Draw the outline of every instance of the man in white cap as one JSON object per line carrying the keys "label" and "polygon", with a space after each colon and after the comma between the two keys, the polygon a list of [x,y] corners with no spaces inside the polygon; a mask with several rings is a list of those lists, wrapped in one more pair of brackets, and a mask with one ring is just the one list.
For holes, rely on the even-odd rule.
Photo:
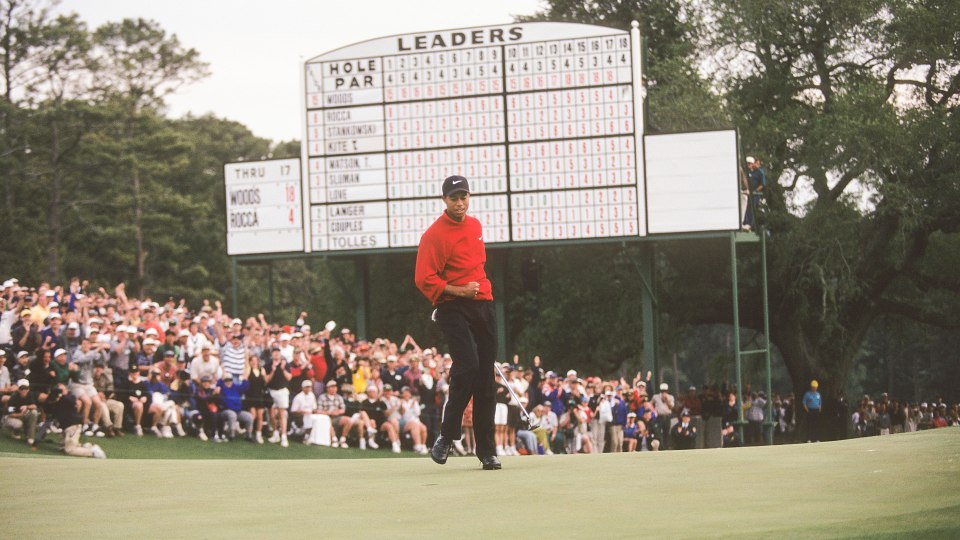
{"label": "man in white cap", "polygon": [[129,378],[130,363],[135,350],[135,346],[129,336],[129,327],[125,325],[118,325],[115,330],[113,339],[110,344],[109,361],[109,365],[112,371],[115,390],[122,395],[127,386]]}
{"label": "man in white cap", "polygon": [[[220,344],[220,359],[222,368],[225,373],[229,372],[238,380],[243,373],[248,354],[248,350],[241,330],[238,325],[234,325],[234,329],[224,336],[224,340]],[[234,322],[240,322],[237,318]]]}
{"label": "man in white cap", "polygon": [[201,348],[200,358],[196,359],[192,362],[190,371],[192,380],[199,387],[202,377],[206,376],[211,377],[211,381],[217,381],[222,377],[222,373],[219,360],[213,355],[210,344],[204,344]]}
{"label": "man in white cap", "polygon": [[71,378],[71,366],[68,360],[69,356],[65,349],[60,348],[54,351],[53,356],[53,361],[50,365],[55,375],[55,382],[59,383],[68,384]]}
{"label": "man in white cap", "polygon": [[[328,380],[325,386],[326,391],[319,396],[317,406],[319,414],[323,414],[330,417],[331,431],[331,446],[335,448],[341,447],[348,448],[346,440],[352,422],[350,417],[345,415],[346,404],[344,398],[338,394],[338,383],[334,380]],[[338,439],[336,433],[337,426],[341,429],[342,434]]]}
{"label": "man in white cap", "polygon": [[106,359],[101,347],[91,342],[90,337],[84,337],[79,348],[73,352],[70,358],[70,367],[74,374],[73,378],[70,382],[69,387],[70,392],[82,403],[82,423],[91,434],[97,428],[91,420],[91,411],[100,411],[103,406],[98,394],[93,385],[94,364],[103,363]]}
{"label": "man in white cap", "polygon": [[318,406],[315,394],[313,392],[311,379],[301,381],[301,392],[294,396],[290,409],[291,420],[295,423],[303,427],[305,431],[303,438],[304,444],[310,444],[310,432],[313,427],[313,414],[317,412]]}
{"label": "man in white cap", "polygon": [[202,315],[192,320],[188,327],[189,336],[187,337],[186,346],[188,361],[189,362],[199,357],[203,345],[210,345],[210,341],[205,333],[202,331],[206,325],[206,316]]}
{"label": "man in white cap", "polygon": [[[657,414],[658,433],[663,434],[670,433],[671,421],[673,410],[676,404],[675,399],[669,392],[669,387],[667,383],[661,383],[659,387],[660,392],[651,399]],[[666,450],[669,444],[669,437],[664,437],[662,444],[662,449]]]}
{"label": "man in white cap", "polygon": [[766,175],[760,160],[749,155],[746,159],[748,171],[748,177],[747,179],[750,196],[744,219],[744,229],[749,230],[756,226],[756,218],[757,208],[764,193],[766,182]]}
{"label": "man in white cap", "polygon": [[74,321],[68,323],[66,326],[66,331],[62,336],[60,346],[65,349],[68,353],[72,355],[74,351],[78,349],[80,345],[81,329],[80,324]]}
{"label": "man in white cap", "polygon": [[20,351],[26,351],[32,355],[41,346],[40,333],[40,322],[34,320],[33,314],[31,310],[27,308],[20,310],[19,319],[12,324],[11,333],[14,349]]}
{"label": "man in white cap", "polygon": [[36,399],[30,391],[30,384],[28,380],[22,379],[17,382],[17,391],[5,402],[6,414],[3,419],[3,426],[12,431],[16,440],[25,435],[27,444],[33,445],[35,441],[39,413]]}
{"label": "man in white cap", "polygon": [[281,356],[285,359],[287,363],[292,364],[294,359],[293,356],[294,348],[291,344],[291,335],[285,332],[280,334],[279,341],[279,345]]}
{"label": "man in white cap", "polygon": [[177,333],[177,353],[176,358],[177,362],[184,363],[188,367],[192,358],[189,354],[188,349],[188,341],[191,335],[189,330],[183,329]]}
{"label": "man in white cap", "polygon": [[152,337],[146,337],[142,343],[142,348],[140,352],[134,354],[134,360],[132,364],[131,369],[135,367],[140,370],[141,374],[145,377],[149,375],[149,371],[153,364],[155,355],[160,342]]}
{"label": "man in white cap", "polygon": [[63,342],[62,337],[65,333],[62,324],[62,318],[59,313],[52,313],[47,317],[48,325],[40,332],[41,340],[45,347],[56,349],[63,347]]}

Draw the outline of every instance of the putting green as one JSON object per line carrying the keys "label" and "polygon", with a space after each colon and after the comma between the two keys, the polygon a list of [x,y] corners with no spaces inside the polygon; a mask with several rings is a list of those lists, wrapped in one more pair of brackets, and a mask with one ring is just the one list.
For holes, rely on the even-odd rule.
{"label": "putting green", "polygon": [[541,538],[678,537],[937,537],[960,537],[960,429],[949,429],[821,444],[678,452],[505,458],[503,471],[482,471],[476,458],[453,458],[442,468],[427,459],[283,460],[124,460],[0,458],[0,521],[7,538],[40,537],[278,537],[290,535],[377,538],[456,536]]}

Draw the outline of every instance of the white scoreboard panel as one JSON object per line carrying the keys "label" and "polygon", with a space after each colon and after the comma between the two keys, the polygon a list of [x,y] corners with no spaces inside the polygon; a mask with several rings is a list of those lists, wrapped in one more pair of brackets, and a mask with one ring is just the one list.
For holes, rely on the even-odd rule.
{"label": "white scoreboard panel", "polygon": [[306,251],[374,249],[417,246],[421,234],[443,211],[439,190],[442,179],[455,173],[469,178],[473,192],[470,212],[483,222],[487,244],[646,235],[643,172],[639,90],[632,84],[639,75],[638,45],[628,32],[604,27],[567,23],[525,23],[385,37],[351,45],[308,60],[304,70],[304,130],[303,160],[308,228]]}
{"label": "white scoreboard panel", "polygon": [[696,231],[719,231],[740,229],[740,202],[737,157],[737,135],[735,130],[646,135],[646,178],[649,207],[649,231],[654,234]]}
{"label": "white scoreboard panel", "polygon": [[224,164],[224,178],[226,202],[226,242],[228,255],[239,255],[304,251],[301,185],[301,164],[299,158],[262,161],[230,163]]}

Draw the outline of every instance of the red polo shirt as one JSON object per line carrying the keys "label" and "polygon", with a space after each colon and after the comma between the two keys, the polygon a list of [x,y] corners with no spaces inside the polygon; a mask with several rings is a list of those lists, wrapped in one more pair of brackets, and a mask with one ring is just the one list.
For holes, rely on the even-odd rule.
{"label": "red polo shirt", "polygon": [[486,257],[481,223],[475,218],[468,215],[460,222],[455,221],[444,212],[427,230],[421,238],[418,250],[415,273],[415,283],[419,290],[435,305],[456,298],[442,293],[446,285],[465,286],[471,282],[479,282],[479,290],[475,300],[482,301],[493,301],[491,282],[486,277],[484,266]]}

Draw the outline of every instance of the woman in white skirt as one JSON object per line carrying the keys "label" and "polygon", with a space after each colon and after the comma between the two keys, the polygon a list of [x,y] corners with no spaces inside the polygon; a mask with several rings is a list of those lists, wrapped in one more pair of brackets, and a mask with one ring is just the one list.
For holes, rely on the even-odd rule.
{"label": "woman in white skirt", "polygon": [[427,438],[427,428],[420,420],[421,406],[418,399],[412,395],[411,387],[405,386],[401,390],[401,396],[399,412],[401,416],[400,421],[400,429],[401,433],[409,433],[414,444],[413,448],[416,453],[424,455],[429,453],[425,443]]}

